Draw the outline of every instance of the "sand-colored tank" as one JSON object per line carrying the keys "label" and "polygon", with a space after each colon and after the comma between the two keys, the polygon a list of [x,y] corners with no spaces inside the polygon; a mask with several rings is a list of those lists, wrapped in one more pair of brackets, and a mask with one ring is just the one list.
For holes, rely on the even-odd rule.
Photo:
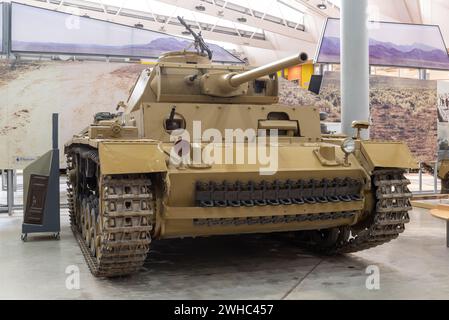
{"label": "sand-colored tank", "polygon": [[[406,145],[400,142],[385,142],[362,141],[356,133],[354,137],[321,135],[320,110],[307,106],[287,106],[278,104],[278,70],[307,61],[307,55],[303,53],[257,68],[234,65],[213,64],[206,53],[184,51],[168,53],[153,67],[143,71],[132,90],[128,101],[119,103],[120,114],[96,114],[95,121],[65,145],[68,162],[70,212],[72,227],[93,275],[110,277],[136,273],[143,264],[152,241],[174,238],[250,233],[293,232],[300,244],[317,251],[329,253],[346,253],[370,248],[397,238],[409,220],[410,196],[404,171],[417,166]],[[355,131],[366,129],[370,124],[361,121],[354,123]]]}

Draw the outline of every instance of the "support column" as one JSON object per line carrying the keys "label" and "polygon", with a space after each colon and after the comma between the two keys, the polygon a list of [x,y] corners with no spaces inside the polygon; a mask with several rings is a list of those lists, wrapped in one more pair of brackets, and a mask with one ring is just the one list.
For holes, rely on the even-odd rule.
{"label": "support column", "polygon": [[319,64],[315,67],[314,74],[317,75],[323,75],[324,73],[324,66],[323,64]]}
{"label": "support column", "polygon": [[419,74],[419,80],[428,80],[427,77],[427,69],[420,69],[418,70]]}
{"label": "support column", "polygon": [[11,33],[11,23],[10,19],[11,15],[11,3],[7,3],[3,2],[5,3],[0,3],[0,6],[3,6],[3,32],[2,36],[3,44],[2,42],[4,55],[9,59],[11,58],[11,41],[10,37]]}
{"label": "support column", "polygon": [[330,71],[332,71],[332,65],[330,64],[319,64],[315,67],[314,74],[317,75],[321,75],[323,76],[325,72]]}
{"label": "support column", "polygon": [[[340,30],[341,38],[341,106],[342,131],[344,134],[352,136],[353,132],[351,125],[352,121],[356,120],[369,121],[369,50],[368,23],[367,0],[342,0],[341,7],[341,26]],[[362,133],[363,140],[369,138],[369,132],[365,129]]]}
{"label": "support column", "polygon": [[14,171],[12,170],[7,170],[7,198],[8,214],[11,216],[13,214],[14,204]]}

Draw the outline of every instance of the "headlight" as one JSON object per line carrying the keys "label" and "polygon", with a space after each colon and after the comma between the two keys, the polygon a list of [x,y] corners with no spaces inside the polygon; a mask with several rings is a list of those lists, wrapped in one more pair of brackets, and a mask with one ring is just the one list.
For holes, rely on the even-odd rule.
{"label": "headlight", "polygon": [[350,154],[355,152],[356,144],[355,140],[352,139],[352,138],[348,138],[344,140],[341,146],[341,148],[345,154]]}

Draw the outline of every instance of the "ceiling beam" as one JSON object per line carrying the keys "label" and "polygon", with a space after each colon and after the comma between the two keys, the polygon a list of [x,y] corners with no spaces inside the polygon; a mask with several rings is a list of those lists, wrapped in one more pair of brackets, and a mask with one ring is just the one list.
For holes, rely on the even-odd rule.
{"label": "ceiling beam", "polygon": [[[92,18],[110,22],[113,22],[134,27],[137,23],[142,24],[144,29],[165,33],[186,38],[182,33],[186,29],[182,26],[174,25],[166,23],[162,23],[157,21],[150,21],[121,15],[115,12],[112,14],[106,13],[102,10],[90,10],[84,6],[78,10],[80,16],[86,15]],[[226,42],[238,45],[256,47],[266,49],[275,49],[270,41],[252,38],[238,36],[210,31],[202,30],[203,38],[215,41]],[[15,2],[26,4],[65,13],[73,14],[73,6],[68,6],[69,1],[57,4],[33,0],[16,0]],[[124,9],[116,8],[122,13],[126,10]],[[77,0],[76,3],[81,3],[84,1]],[[149,11],[148,15],[153,15]],[[109,10],[112,6],[108,6]]]}
{"label": "ceiling beam", "polygon": [[340,17],[340,10],[338,7],[327,1],[325,1],[327,8],[323,10],[318,8],[317,5],[322,3],[322,0],[294,0],[298,3],[302,5],[306,8],[305,13],[307,13],[311,15],[315,15],[319,16],[323,18],[331,17],[338,18]]}
{"label": "ceiling beam", "polygon": [[408,14],[410,18],[410,22],[418,24],[422,24],[423,22],[420,5],[419,0],[403,0],[404,5]]}
{"label": "ceiling beam", "polygon": [[[233,22],[238,22],[237,19],[242,17],[242,13],[236,11],[219,5],[214,1],[210,3],[206,1],[190,0],[157,0],[170,5],[177,6],[194,12],[198,11],[194,8],[200,3],[205,7],[205,11],[201,13]],[[261,18],[254,16],[254,14],[247,14],[243,16],[248,20],[244,23],[249,26],[262,29],[274,33],[309,42],[314,42],[314,37],[308,32],[297,29],[287,26],[284,24],[280,24]],[[270,8],[261,8],[261,12],[268,10],[268,14]],[[245,3],[236,1],[239,5],[243,6]],[[250,7],[247,12],[251,12]],[[297,25],[297,21],[293,23]],[[276,0],[272,1],[276,3]]]}

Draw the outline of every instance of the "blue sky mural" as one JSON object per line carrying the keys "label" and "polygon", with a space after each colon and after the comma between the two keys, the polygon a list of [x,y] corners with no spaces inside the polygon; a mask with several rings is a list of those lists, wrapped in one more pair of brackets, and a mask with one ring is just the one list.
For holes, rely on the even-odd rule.
{"label": "blue sky mural", "polygon": [[[369,39],[370,61],[370,65],[391,66],[432,69],[449,69],[449,57],[440,31],[438,26],[405,24],[378,22],[371,22],[369,26]],[[340,63],[340,19],[328,19],[321,43],[320,50],[316,59],[319,63],[332,63],[336,64]]]}

